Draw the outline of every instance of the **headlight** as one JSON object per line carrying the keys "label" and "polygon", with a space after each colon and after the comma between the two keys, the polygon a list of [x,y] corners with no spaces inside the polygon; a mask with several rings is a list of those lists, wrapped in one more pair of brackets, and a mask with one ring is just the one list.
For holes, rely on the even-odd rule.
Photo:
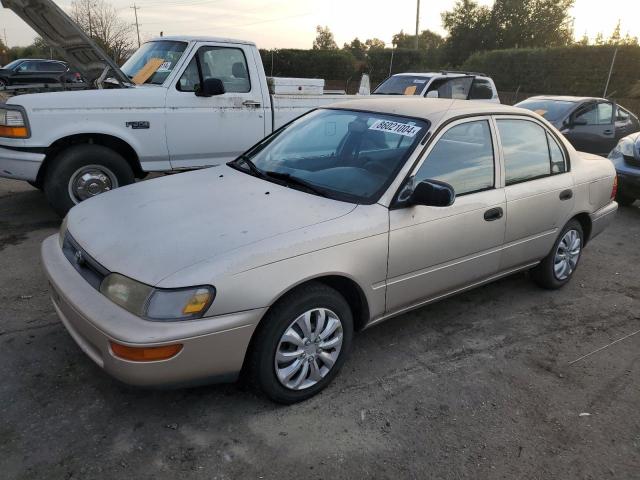
{"label": "headlight", "polygon": [[5,107],[0,109],[0,137],[17,138],[29,138],[29,132],[26,119],[26,116],[21,109]]}
{"label": "headlight", "polygon": [[100,291],[115,303],[136,315],[154,321],[176,321],[197,319],[202,317],[213,301],[215,293],[212,286],[201,286],[178,289],[157,289],[119,274],[114,273],[107,276],[101,284]]}
{"label": "headlight", "polygon": [[64,243],[65,235],[66,235],[68,219],[68,215],[66,215],[63,220],[59,231],[59,244],[61,248],[63,247]]}

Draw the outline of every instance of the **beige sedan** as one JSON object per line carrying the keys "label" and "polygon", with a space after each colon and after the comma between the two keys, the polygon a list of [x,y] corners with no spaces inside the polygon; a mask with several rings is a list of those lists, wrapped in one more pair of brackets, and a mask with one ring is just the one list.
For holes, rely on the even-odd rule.
{"label": "beige sedan", "polygon": [[531,111],[505,106],[464,101],[415,98],[381,98],[347,102],[310,112],[269,137],[229,164],[140,183],[98,196],[71,209],[60,233],[44,241],[42,252],[56,310],[72,337],[91,359],[117,379],[136,385],[176,385],[235,380],[242,371],[271,398],[284,404],[303,400],[319,392],[334,378],[347,356],[355,332],[442,298],[519,271],[531,270],[533,280],[545,288],[560,288],[573,277],[585,246],[610,223],[617,209],[615,169],[608,159],[578,152],[545,120]]}

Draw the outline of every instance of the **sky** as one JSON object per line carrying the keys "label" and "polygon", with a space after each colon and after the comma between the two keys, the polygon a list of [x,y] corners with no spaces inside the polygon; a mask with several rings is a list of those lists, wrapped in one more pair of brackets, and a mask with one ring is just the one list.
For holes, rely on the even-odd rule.
{"label": "sky", "polygon": [[[310,48],[314,39],[316,25],[329,26],[339,46],[357,36],[362,40],[376,36],[390,45],[393,34],[403,30],[409,34],[415,31],[416,0],[397,0],[393,3],[386,0],[298,0],[294,1],[246,0],[136,0],[142,39],[154,37],[162,31],[165,35],[196,34],[236,38],[255,41],[260,48]],[[640,25],[637,14],[640,10],[637,0],[607,0],[606,4],[600,0],[576,0],[571,13],[575,20],[574,27],[576,36],[580,39],[585,32],[592,38],[600,31],[608,38],[619,18],[622,22],[622,33],[640,37]],[[11,11],[0,7],[0,35],[7,40],[9,46],[26,45],[32,42],[36,34]],[[456,0],[423,1],[421,1],[420,30],[429,29],[444,34],[441,24],[440,12],[450,9]],[[134,22],[133,0],[111,0],[124,20]],[[61,0],[55,2],[67,11],[71,0]],[[494,0],[478,0],[480,4],[491,5]]]}

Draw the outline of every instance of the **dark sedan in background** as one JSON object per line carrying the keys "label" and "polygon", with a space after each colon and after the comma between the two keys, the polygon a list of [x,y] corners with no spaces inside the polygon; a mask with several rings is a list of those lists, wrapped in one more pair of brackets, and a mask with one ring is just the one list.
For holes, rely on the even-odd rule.
{"label": "dark sedan in background", "polygon": [[18,59],[8,64],[0,69],[0,89],[9,86],[13,86],[34,84],[67,83],[75,83],[82,82],[82,78],[80,74],[71,70],[68,64],[64,62],[55,60],[31,59]]}
{"label": "dark sedan in background", "polygon": [[616,169],[618,177],[618,190],[616,199],[620,205],[631,205],[635,200],[640,199],[640,131],[621,139],[617,145],[612,151],[609,156]]}
{"label": "dark sedan in background", "polygon": [[634,114],[612,101],[603,98],[587,97],[555,96],[536,96],[520,102],[516,106],[531,110],[543,116],[565,135],[570,142],[577,150],[604,156],[608,155],[623,137],[640,130],[640,122]]}

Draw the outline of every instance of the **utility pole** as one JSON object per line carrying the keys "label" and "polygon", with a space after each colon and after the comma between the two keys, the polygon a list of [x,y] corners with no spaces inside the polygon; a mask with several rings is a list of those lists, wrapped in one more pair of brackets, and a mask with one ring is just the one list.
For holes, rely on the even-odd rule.
{"label": "utility pole", "polygon": [[415,37],[415,49],[418,50],[419,46],[419,25],[420,5],[420,0],[417,0],[416,24]]}
{"label": "utility pole", "polygon": [[135,3],[134,4],[131,8],[134,10],[135,18],[135,25],[137,33],[138,45],[140,49],[141,44],[139,26],[137,12],[140,8],[141,7],[137,7]]}

